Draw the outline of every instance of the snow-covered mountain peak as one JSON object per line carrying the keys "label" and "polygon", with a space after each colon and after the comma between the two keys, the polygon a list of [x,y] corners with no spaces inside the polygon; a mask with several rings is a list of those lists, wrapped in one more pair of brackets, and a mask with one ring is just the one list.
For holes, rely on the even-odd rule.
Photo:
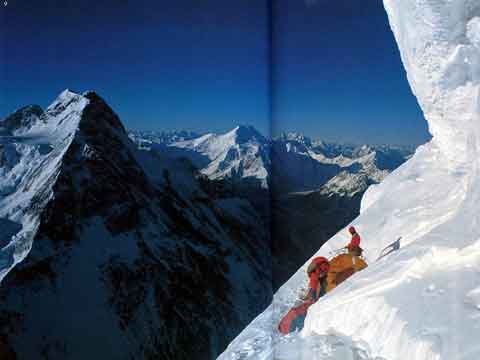
{"label": "snow-covered mountain peak", "polygon": [[192,147],[204,149],[204,151],[214,157],[216,157],[216,154],[224,150],[228,147],[246,145],[250,144],[253,145],[266,144],[267,142],[266,138],[261,134],[252,126],[245,126],[241,125],[236,127],[229,131],[222,134],[208,133],[191,140],[180,141],[173,144],[173,146],[192,148]]}
{"label": "snow-covered mountain peak", "polygon": [[74,133],[78,131],[84,135],[91,135],[96,131],[108,127],[112,130],[116,131],[126,139],[127,137],[126,130],[107,103],[94,91],[90,91],[79,94],[71,91],[67,89],[62,92],[52,103],[46,110],[42,117],[43,121],[33,128],[29,132],[53,136],[56,135],[59,137]]}
{"label": "snow-covered mountain peak", "polygon": [[5,232],[0,233],[0,243],[2,247],[0,251],[0,281],[18,263],[29,253],[32,242],[39,225],[41,213],[53,195],[53,189],[62,164],[63,159],[73,140],[80,123],[81,115],[89,100],[77,94],[69,92],[63,92],[44,112],[37,106],[28,107],[16,112],[2,121],[2,127],[7,131],[0,136],[0,220],[14,223],[17,229],[15,233]]}
{"label": "snow-covered mountain peak", "polygon": [[55,114],[56,110],[65,109],[70,103],[75,102],[82,98],[83,98],[83,96],[68,89],[66,89],[61,92],[53,102],[47,107],[46,111],[52,113],[50,114]]}
{"label": "snow-covered mountain peak", "polygon": [[248,125],[240,125],[223,135],[226,138],[231,138],[234,142],[238,144],[242,144],[250,142],[265,143],[267,142],[266,138],[252,126]]}
{"label": "snow-covered mountain peak", "polygon": [[101,153],[105,163],[129,164],[132,154],[128,152],[135,148],[128,138],[126,132],[115,113],[94,91],[82,96],[65,89],[44,112],[37,105],[23,108],[6,118],[1,124],[5,131],[0,137],[0,219],[12,221],[18,225],[19,229],[16,233],[0,233],[0,245],[5,245],[0,252],[0,281],[19,262],[28,254],[33,237],[37,230],[42,212],[52,196],[57,177],[68,168],[66,158],[73,157],[77,160],[98,158]]}
{"label": "snow-covered mountain peak", "polygon": [[83,114],[81,126],[82,126],[84,122],[91,121],[92,123],[87,125],[94,127],[105,125],[118,132],[124,137],[127,138],[127,133],[125,128],[118,117],[104,99],[99,96],[96,92],[92,91],[85,92],[83,96],[89,101],[89,106],[85,109],[87,114]]}
{"label": "snow-covered mountain peak", "polygon": [[62,92],[46,109],[44,119],[45,126],[41,125],[31,129],[35,132],[42,132],[61,133],[65,131],[70,132],[75,130],[78,126],[81,119],[81,113],[90,101],[87,98],[79,94],[72,92],[67,89]]}
{"label": "snow-covered mountain peak", "polygon": [[1,122],[1,126],[3,131],[5,135],[10,134],[15,135],[27,131],[38,123],[42,121],[41,119],[44,114],[43,109],[38,105],[29,105],[19,109],[12,114],[7,117]]}
{"label": "snow-covered mountain peak", "polygon": [[256,181],[260,181],[262,187],[268,187],[267,182],[270,164],[269,153],[269,144],[267,139],[252,126],[238,126],[233,129],[223,134],[217,134],[209,133],[194,139],[177,142],[168,145],[173,149],[179,149],[188,150],[182,155],[190,157],[193,163],[200,169],[202,173],[212,179],[235,178],[250,178]]}

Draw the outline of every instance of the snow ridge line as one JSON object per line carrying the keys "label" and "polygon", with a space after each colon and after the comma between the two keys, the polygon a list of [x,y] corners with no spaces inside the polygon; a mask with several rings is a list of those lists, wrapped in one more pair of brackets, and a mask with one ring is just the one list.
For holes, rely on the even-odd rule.
{"label": "snow ridge line", "polygon": [[[2,239],[2,242],[7,244],[0,250],[0,285],[5,276],[18,264],[24,260],[29,253],[31,249],[40,224],[40,217],[47,204],[51,201],[54,195],[53,190],[61,171],[61,165],[65,155],[79,132],[79,126],[83,110],[90,102],[86,97],[65,90],[47,109],[44,115],[44,121],[38,123],[19,136],[8,136],[0,140],[7,146],[13,145],[18,150],[23,149],[21,161],[10,171],[20,171],[21,180],[16,189],[0,201],[0,218],[21,224],[21,230],[9,239]],[[45,154],[40,151],[42,146],[47,146],[51,149]],[[25,162],[28,166],[22,167]]]}

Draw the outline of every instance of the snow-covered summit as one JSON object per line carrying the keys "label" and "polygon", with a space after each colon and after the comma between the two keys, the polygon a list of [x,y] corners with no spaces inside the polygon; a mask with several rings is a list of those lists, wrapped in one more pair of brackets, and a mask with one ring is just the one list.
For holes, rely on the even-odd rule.
{"label": "snow-covered summit", "polygon": [[26,108],[15,118],[9,117],[0,138],[0,316],[0,359],[35,359],[40,355],[48,359],[123,358],[167,358],[190,359],[195,356],[211,358],[257,313],[270,296],[269,254],[267,229],[259,224],[259,214],[247,200],[225,196],[218,198],[209,195],[207,181],[200,182],[186,162],[170,158],[167,153],[142,151],[130,140],[119,118],[103,99],[94,92],[79,94],[66,90],[44,111],[36,107]]}
{"label": "snow-covered summit", "polygon": [[8,272],[28,254],[34,238],[38,230],[43,212],[53,196],[58,177],[65,167],[65,159],[75,148],[79,150],[85,158],[98,156],[89,138],[95,138],[106,146],[111,145],[110,150],[114,151],[117,144],[121,144],[124,149],[135,149],[129,142],[125,129],[106,103],[93,91],[80,95],[67,89],[60,94],[44,112],[39,106],[33,105],[22,108],[0,122],[0,126],[3,130],[0,140],[0,219],[18,224],[18,231],[14,233],[6,232],[0,236],[0,282]]}
{"label": "snow-covered summit", "polygon": [[65,90],[46,111],[35,105],[22,108],[2,121],[0,125],[4,130],[0,140],[0,158],[0,219],[18,224],[18,229],[15,233],[5,232],[0,241],[2,248],[0,252],[0,281],[18,263],[22,261],[29,251],[40,222],[40,215],[53,193],[52,188],[59,171],[63,158],[77,131],[81,120],[80,113],[89,103],[88,99]]}
{"label": "snow-covered summit", "polygon": [[2,133],[6,135],[14,135],[22,131],[28,131],[32,127],[39,122],[44,113],[43,109],[38,105],[29,105],[19,109],[12,114],[7,117],[2,121],[1,128]]}
{"label": "snow-covered summit", "polygon": [[247,178],[259,181],[263,187],[267,187],[267,184],[270,164],[268,140],[252,126],[238,126],[233,129],[223,134],[216,134],[210,133],[191,140],[177,142],[170,144],[171,147],[189,150],[204,157],[208,160],[206,165],[203,163],[197,163],[196,158],[192,161],[200,168],[202,173],[212,179],[235,178]]}
{"label": "snow-covered summit", "polygon": [[186,141],[174,143],[178,147],[197,148],[206,153],[211,158],[215,158],[220,153],[221,153],[228,147],[246,144],[261,145],[266,144],[267,142],[266,138],[262,135],[252,126],[245,126],[238,126],[223,134],[218,134],[210,133],[203,135],[192,141]]}
{"label": "snow-covered summit", "polygon": [[[306,264],[277,292],[273,304],[246,328],[219,359],[388,359],[445,360],[454,359],[475,360],[480,357],[478,342],[480,307],[480,214],[477,207],[480,200],[479,152],[480,128],[479,85],[480,63],[477,31],[480,15],[480,2],[467,0],[384,0],[391,25],[399,46],[410,84],[423,110],[433,138],[429,143],[420,147],[412,158],[386,178],[380,185],[370,187],[363,198],[361,215],[353,222],[361,235],[369,267],[353,276],[310,308],[303,331],[286,337],[279,336],[276,327],[281,317],[294,303],[304,283]],[[347,231],[341,231],[327,242],[315,255],[329,256],[330,251],[344,246],[348,240]],[[401,236],[402,248],[380,261],[376,261],[381,249]]]}

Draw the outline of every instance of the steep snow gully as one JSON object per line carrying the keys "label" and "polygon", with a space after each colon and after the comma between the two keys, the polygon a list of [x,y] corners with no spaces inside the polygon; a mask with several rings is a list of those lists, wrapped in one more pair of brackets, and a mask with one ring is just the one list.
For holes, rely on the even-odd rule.
{"label": "steep snow gully", "polygon": [[[361,214],[354,222],[362,237],[369,268],[356,274],[311,307],[302,332],[281,337],[276,329],[279,319],[294,303],[305,281],[305,265],[276,293],[273,303],[235,339],[219,359],[420,359],[430,360],[449,359],[475,360],[480,358],[480,244],[480,162],[480,2],[476,0],[384,0],[392,30],[397,40],[410,85],[423,111],[434,139],[419,148],[411,159],[390,175],[379,185],[370,187],[362,201]],[[331,251],[347,243],[347,232],[340,232],[314,255],[328,256]],[[374,261],[383,247],[398,238],[402,236],[402,248],[379,261]]]}

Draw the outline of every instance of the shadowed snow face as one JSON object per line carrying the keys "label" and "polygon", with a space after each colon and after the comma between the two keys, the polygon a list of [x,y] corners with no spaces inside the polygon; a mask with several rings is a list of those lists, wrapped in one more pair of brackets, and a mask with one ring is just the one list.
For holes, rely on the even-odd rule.
{"label": "shadowed snow face", "polygon": [[[392,28],[398,43],[410,84],[421,106],[435,141],[450,161],[467,161],[469,152],[474,151],[480,136],[479,116],[480,112],[479,94],[480,76],[480,2],[476,0],[384,0]],[[461,152],[465,157],[460,157]]]}

